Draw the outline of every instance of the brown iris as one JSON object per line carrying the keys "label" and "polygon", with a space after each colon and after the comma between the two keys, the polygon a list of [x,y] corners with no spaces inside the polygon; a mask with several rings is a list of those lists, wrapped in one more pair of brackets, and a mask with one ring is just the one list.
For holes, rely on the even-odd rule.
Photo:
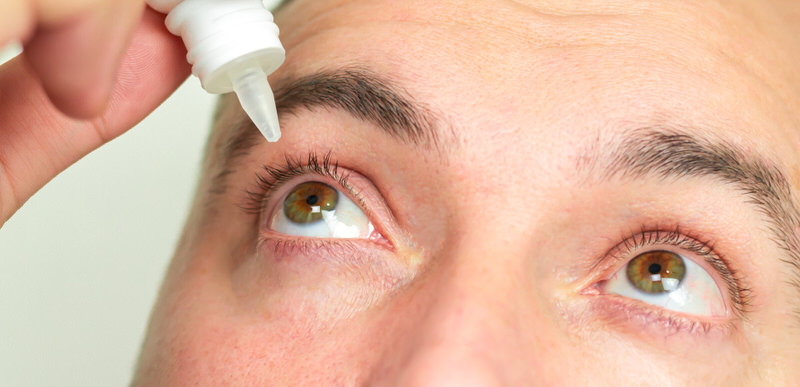
{"label": "brown iris", "polygon": [[652,293],[656,294],[660,293],[669,292],[677,288],[678,285],[685,275],[685,266],[682,259],[679,255],[666,251],[650,251],[637,256],[628,263],[626,271],[628,280],[638,289],[648,293]]}
{"label": "brown iris", "polygon": [[293,222],[302,224],[314,222],[322,218],[322,211],[330,211],[336,208],[338,201],[338,192],[333,188],[326,184],[318,182],[305,182],[294,187],[284,201],[283,208],[285,216]]}

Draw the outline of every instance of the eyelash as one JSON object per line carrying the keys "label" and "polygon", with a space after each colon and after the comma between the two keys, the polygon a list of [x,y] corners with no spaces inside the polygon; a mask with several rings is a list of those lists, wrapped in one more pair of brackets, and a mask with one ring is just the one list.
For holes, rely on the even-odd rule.
{"label": "eyelash", "polygon": [[246,213],[256,216],[262,214],[277,190],[284,184],[297,177],[309,174],[314,174],[332,179],[338,183],[344,190],[348,192],[360,207],[364,208],[363,201],[359,194],[353,188],[348,179],[348,174],[341,173],[338,163],[334,159],[330,150],[320,158],[317,152],[310,152],[305,161],[299,157],[293,158],[288,155],[284,155],[284,162],[271,166],[264,166],[262,170],[255,173],[255,188],[245,191],[246,197],[241,207]]}
{"label": "eyelash", "polygon": [[[639,232],[628,237],[609,251],[613,267],[618,267],[620,262],[630,260],[632,252],[651,246],[662,244],[681,248],[696,254],[700,257],[720,275],[728,290],[734,312],[740,319],[751,309],[750,288],[744,285],[744,280],[726,259],[715,252],[712,241],[701,239],[688,233],[676,226],[670,230],[656,227],[651,229],[644,228]],[[674,316],[670,317],[669,326],[674,327],[675,321]]]}
{"label": "eyelash", "polygon": [[[704,240],[688,233],[676,226],[672,229],[654,228],[644,228],[640,231],[629,236],[610,250],[608,255],[616,268],[619,262],[629,260],[631,252],[651,246],[662,244],[678,247],[697,254],[720,275],[728,290],[735,314],[741,318],[751,309],[750,288],[744,285],[744,280],[725,258],[716,253],[710,240]],[[299,176],[314,174],[332,179],[338,183],[359,205],[369,215],[361,197],[348,181],[348,174],[342,174],[330,150],[321,157],[315,152],[308,153],[307,159],[285,155],[283,163],[267,166],[255,174],[255,189],[246,190],[246,200],[241,207],[246,212],[255,216],[262,214],[276,191],[284,184]],[[653,323],[661,323],[673,331],[684,330],[692,332],[699,330],[707,332],[712,329],[711,324],[681,317],[665,311],[657,311],[647,308],[642,316]],[[290,246],[307,248],[306,243],[294,243]],[[315,247],[328,247],[326,243],[314,243]]]}

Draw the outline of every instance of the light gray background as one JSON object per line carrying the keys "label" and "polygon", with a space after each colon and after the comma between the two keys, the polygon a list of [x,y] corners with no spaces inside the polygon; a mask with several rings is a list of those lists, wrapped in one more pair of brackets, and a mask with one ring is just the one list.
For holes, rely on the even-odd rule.
{"label": "light gray background", "polygon": [[[209,130],[214,99],[200,88],[199,82],[193,76],[164,104],[134,129],[83,159],[59,175],[26,203],[0,231],[0,386],[121,386],[129,383],[150,310],[185,218],[198,174],[202,149]],[[0,49],[0,63],[15,51]]]}

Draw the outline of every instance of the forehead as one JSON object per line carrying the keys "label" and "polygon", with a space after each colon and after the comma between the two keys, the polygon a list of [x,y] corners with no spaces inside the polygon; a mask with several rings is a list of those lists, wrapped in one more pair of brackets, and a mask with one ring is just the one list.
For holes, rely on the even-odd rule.
{"label": "forehead", "polygon": [[[684,60],[702,56],[711,56],[718,60],[727,60],[784,93],[796,97],[798,74],[794,65],[798,59],[798,27],[795,19],[800,15],[800,6],[784,1],[737,2],[725,1],[578,1],[484,0],[295,0],[278,15],[284,41],[290,48],[318,35],[355,29],[365,38],[381,29],[394,30],[397,44],[409,43],[419,39],[429,41],[425,46],[444,48],[443,54],[454,51],[478,67],[499,66],[513,62],[507,56],[544,48],[609,47],[627,46],[682,56]],[[370,39],[346,42],[364,48]],[[702,68],[718,63],[688,63]],[[459,50],[468,47],[479,51],[468,53]],[[787,79],[795,80],[791,86],[785,88]],[[515,48],[526,50],[521,52],[506,51]],[[486,54],[499,53],[506,54],[501,57]],[[456,46],[449,50],[441,46],[452,46],[456,42]],[[373,38],[385,38],[382,34]]]}
{"label": "forehead", "polygon": [[[632,129],[668,127],[710,138],[718,138],[767,159],[783,170],[792,186],[800,187],[800,169],[796,150],[800,145],[797,63],[796,37],[780,17],[782,11],[764,2],[739,4],[708,2],[583,2],[427,0],[293,0],[275,16],[288,54],[285,64],[271,77],[273,84],[333,69],[363,67],[400,87],[404,92],[445,119],[458,155],[451,156],[448,171],[458,171],[467,180],[492,192],[492,176],[513,174],[525,181],[569,178],[599,145],[624,139]],[[288,145],[301,149],[312,141],[323,145],[339,142],[344,122],[325,117],[300,115],[301,122],[292,122],[298,116],[282,117],[282,123],[289,119],[284,135]],[[212,142],[222,144],[234,134],[224,123]],[[221,124],[244,113],[225,108]],[[310,128],[325,136],[307,137]],[[397,158],[411,159],[408,153],[399,153]],[[292,132],[304,140],[294,142]]]}
{"label": "forehead", "polygon": [[492,139],[480,139],[503,146],[504,132],[517,136],[522,132],[537,135],[556,126],[564,136],[576,135],[575,130],[648,125],[661,120],[679,120],[680,125],[710,130],[720,128],[737,140],[764,139],[747,145],[771,149],[777,144],[789,156],[794,148],[780,144],[795,144],[798,104],[796,74],[787,36],[792,34],[776,26],[778,10],[768,6],[707,2],[657,2],[445,1],[346,1],[294,0],[278,16],[289,58],[277,76],[298,76],[320,70],[361,64],[396,79],[410,94],[450,115],[459,127],[458,132],[486,132]]}

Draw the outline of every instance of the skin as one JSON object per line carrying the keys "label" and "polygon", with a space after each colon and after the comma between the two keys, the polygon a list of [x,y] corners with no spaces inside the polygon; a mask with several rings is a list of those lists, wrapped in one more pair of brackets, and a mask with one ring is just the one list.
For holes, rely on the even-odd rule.
{"label": "skin", "polygon": [[140,23],[144,2],[140,0],[109,1],[105,0],[71,0],[65,1],[43,0],[2,0],[0,6],[4,12],[0,19],[0,42],[21,41],[25,46],[25,56],[30,67],[40,80],[50,99],[61,112],[76,118],[92,118],[102,114],[110,98],[119,66],[132,35]]}
{"label": "skin", "polygon": [[169,96],[190,73],[182,43],[165,29],[162,15],[144,7],[143,1],[49,1],[5,0],[0,3],[0,45],[15,40],[23,43],[23,54],[4,64],[0,70],[0,167],[0,227],[35,192],[60,172],[85,155],[133,127]]}
{"label": "skin", "polygon": [[[610,140],[629,135],[635,127],[674,125],[693,135],[724,140],[779,166],[796,189],[799,106],[797,33],[788,21],[798,13],[789,3],[646,2],[374,1],[295,1],[277,15],[287,53],[286,63],[271,79],[276,82],[355,63],[391,80],[446,121],[438,148],[401,144],[367,123],[335,109],[300,110],[282,117],[283,138],[276,144],[260,142],[230,170],[224,191],[211,194],[212,175],[219,172],[220,148],[242,113],[231,99],[222,102],[196,204],[154,310],[135,381],[137,385],[205,384],[330,385],[376,384],[423,385],[789,385],[800,378],[798,318],[790,313],[798,290],[790,285],[790,269],[768,232],[765,218],[732,187],[708,177],[661,180],[652,177],[603,179],[575,167]],[[708,329],[671,328],[645,317],[659,307],[623,301],[634,309],[614,308],[620,297],[586,291],[624,264],[592,265],[616,244],[645,227],[674,225],[712,243],[752,288],[745,316],[688,317],[688,321],[706,321]],[[280,164],[286,154],[303,160],[308,152],[332,153],[341,167],[366,177],[359,183],[374,222],[391,246],[362,241],[349,251],[332,239],[288,251],[268,242],[298,240],[269,233],[270,211],[250,215],[238,208],[261,166]],[[257,244],[257,234],[268,235],[267,243]],[[731,305],[727,290],[721,290],[727,307]]]}
{"label": "skin", "polygon": [[[798,8],[790,2],[588,2],[355,0],[351,1],[296,0],[276,15],[287,52],[287,62],[270,78],[273,83],[355,63],[389,79],[445,121],[438,147],[401,144],[366,122],[334,109],[301,110],[280,117],[284,137],[277,143],[260,142],[227,173],[224,190],[215,189],[213,176],[220,172],[221,147],[243,114],[231,97],[222,101],[196,201],[155,307],[133,385],[450,385],[791,385],[800,378],[800,324],[797,319],[797,289],[790,285],[791,271],[769,231],[769,220],[730,185],[705,176],[675,179],[598,177],[585,168],[607,145],[641,127],[670,126],[696,136],[723,140],[776,165],[787,177],[797,203],[800,102]],[[595,285],[625,265],[606,256],[614,247],[643,228],[676,226],[698,239],[709,240],[752,291],[744,315],[687,316],[598,291]],[[286,155],[304,159],[309,151],[332,154],[342,168],[364,177],[352,179],[383,238],[375,241],[316,241],[291,250],[274,245],[298,239],[265,230],[271,212],[249,213],[240,208],[263,165],[279,165]],[[31,179],[19,177],[16,191],[32,191],[69,163],[61,162]],[[647,317],[655,314],[686,322],[678,328]],[[37,157],[36,150],[7,154],[11,161]]]}

